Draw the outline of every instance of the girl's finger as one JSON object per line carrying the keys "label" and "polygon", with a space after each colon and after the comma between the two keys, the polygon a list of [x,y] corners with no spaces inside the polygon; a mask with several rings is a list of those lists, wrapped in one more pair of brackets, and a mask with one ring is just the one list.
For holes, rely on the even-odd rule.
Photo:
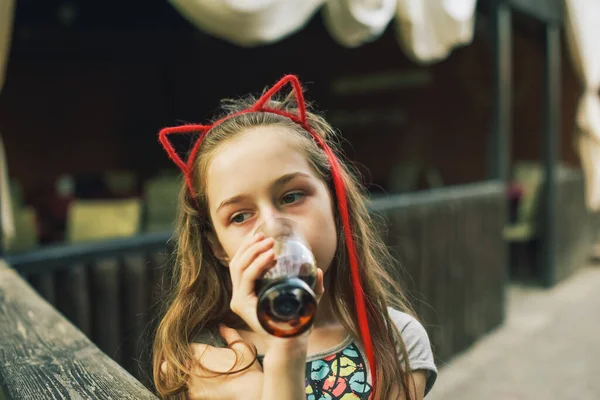
{"label": "girl's finger", "polygon": [[265,235],[261,232],[259,232],[245,237],[230,261],[230,264],[235,262],[249,247],[265,238]]}
{"label": "girl's finger", "polygon": [[271,238],[267,238],[255,243],[254,243],[243,252],[235,262],[230,264],[230,271],[232,278],[232,282],[235,287],[239,285],[242,278],[243,273],[260,255],[269,250],[274,246],[274,240]]}
{"label": "girl's finger", "polygon": [[219,348],[203,344],[192,343],[191,346],[195,360],[201,364],[193,364],[193,375],[198,378],[210,378],[215,376],[215,371],[217,374],[228,372],[233,366],[237,365],[241,357],[236,349],[230,348]]}
{"label": "girl's finger", "polygon": [[219,327],[219,331],[221,335],[228,345],[232,344],[234,342],[242,340],[242,338],[238,331],[236,329],[230,328],[224,325],[220,325]]}
{"label": "girl's finger", "polygon": [[234,284],[239,281],[239,277],[240,275],[237,267],[240,255],[244,253],[249,247],[258,242],[264,239],[264,234],[260,233],[257,233],[252,235],[248,235],[242,242],[229,262],[230,275],[233,283]]}
{"label": "girl's finger", "polygon": [[253,353],[250,346],[242,337],[236,329],[230,328],[224,325],[220,325],[219,330],[222,336],[227,343],[231,350],[237,353],[241,357],[238,357],[237,362],[238,365],[244,365],[247,359],[253,358]]}
{"label": "girl's finger", "polygon": [[269,249],[258,256],[254,260],[246,269],[242,275],[239,287],[239,294],[243,296],[254,294],[255,282],[262,277],[264,273],[274,266],[275,257],[275,253],[273,249]]}
{"label": "girl's finger", "polygon": [[324,285],[324,277],[323,270],[319,268],[317,270],[317,276],[315,288],[315,296],[316,294],[318,300],[321,300],[320,299],[324,293],[325,290]]}

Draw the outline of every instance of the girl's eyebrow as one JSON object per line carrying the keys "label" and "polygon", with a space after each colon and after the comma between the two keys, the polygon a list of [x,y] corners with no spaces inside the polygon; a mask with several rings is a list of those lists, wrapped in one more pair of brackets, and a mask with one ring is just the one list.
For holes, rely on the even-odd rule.
{"label": "girl's eyebrow", "polygon": [[[276,179],[271,185],[271,186],[275,187],[279,187],[284,185],[294,179],[299,177],[310,178],[310,175],[302,172],[295,172],[293,173],[285,174]],[[227,199],[220,203],[216,210],[217,213],[223,208],[230,205],[242,202],[247,196],[245,195],[237,195]]]}
{"label": "girl's eyebrow", "polygon": [[221,202],[216,211],[217,213],[223,208],[230,205],[242,202],[247,196],[245,195],[237,195]]}
{"label": "girl's eyebrow", "polygon": [[298,177],[310,178],[310,175],[307,174],[302,172],[294,172],[296,173],[292,173],[283,175],[275,180],[272,184],[273,187],[283,186],[284,185],[290,181]]}

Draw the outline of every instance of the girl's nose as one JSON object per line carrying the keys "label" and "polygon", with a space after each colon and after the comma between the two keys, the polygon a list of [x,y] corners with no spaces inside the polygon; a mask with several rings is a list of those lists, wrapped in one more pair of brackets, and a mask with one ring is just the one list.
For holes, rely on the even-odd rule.
{"label": "girl's nose", "polygon": [[262,225],[263,224],[267,221],[279,218],[285,218],[285,215],[280,210],[275,207],[270,206],[268,207],[264,207],[264,208],[260,210],[260,216],[258,221],[258,225]]}

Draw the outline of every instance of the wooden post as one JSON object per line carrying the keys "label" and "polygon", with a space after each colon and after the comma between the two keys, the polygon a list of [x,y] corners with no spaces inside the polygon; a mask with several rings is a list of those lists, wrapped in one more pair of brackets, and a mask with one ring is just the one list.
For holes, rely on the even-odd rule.
{"label": "wooden post", "polygon": [[556,196],[556,188],[557,178],[556,167],[559,156],[560,109],[561,61],[560,23],[556,21],[551,21],[546,24],[546,49],[545,72],[544,123],[543,157],[544,161],[544,182],[541,209],[541,235],[540,258],[543,271],[542,281],[545,286],[552,286],[556,281]]}
{"label": "wooden post", "polygon": [[510,159],[512,124],[511,110],[512,86],[512,42],[511,9],[506,0],[493,0],[491,10],[494,47],[494,108],[493,125],[488,146],[488,179],[499,180],[506,182],[510,176]]}
{"label": "wooden post", "polygon": [[[511,7],[507,0],[492,0],[492,22],[494,49],[494,103],[493,126],[488,146],[488,179],[495,180],[503,183],[505,188],[511,177],[511,147],[512,125],[512,34],[512,14]],[[504,264],[504,273],[503,280],[507,283],[510,279],[509,256],[500,261]],[[503,317],[506,312],[506,305],[505,290],[500,290],[502,308],[499,314]],[[506,223],[508,212],[508,201],[504,200],[505,205],[501,219]],[[503,254],[508,254],[508,243],[503,242],[504,250]]]}
{"label": "wooden post", "polygon": [[90,290],[87,267],[83,264],[75,264],[59,270],[55,273],[56,287],[56,308],[79,329],[90,338],[92,334],[91,323],[91,316],[92,310],[91,305]]}

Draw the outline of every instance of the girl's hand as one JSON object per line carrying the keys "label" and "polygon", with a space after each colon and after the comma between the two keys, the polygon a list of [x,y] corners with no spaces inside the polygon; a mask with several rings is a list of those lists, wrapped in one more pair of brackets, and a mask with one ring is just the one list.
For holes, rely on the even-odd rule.
{"label": "girl's hand", "polygon": [[[203,344],[191,344],[195,360],[200,362],[201,366],[195,366],[188,382],[188,399],[193,400],[199,399],[222,400],[244,399],[259,400],[262,395],[263,373],[259,363],[255,360],[248,368],[241,372],[233,374],[224,374],[229,371],[242,369],[247,366],[254,357],[252,349],[242,342],[242,338],[236,330],[222,326],[219,331],[231,348],[218,348]],[[206,370],[207,368],[218,373],[213,373]]]}
{"label": "girl's hand", "polygon": [[[258,299],[255,292],[256,281],[262,277],[267,271],[275,265],[274,241],[273,238],[266,238],[262,232],[251,236],[244,241],[230,262],[229,265],[233,291],[230,306],[231,310],[243,319],[250,328],[255,332],[261,334],[268,335],[260,323],[257,316],[257,309]],[[315,290],[318,302],[324,293],[323,274],[322,270],[318,269],[317,274],[317,280]]]}
{"label": "girl's hand", "polygon": [[259,233],[249,237],[243,242],[230,262],[229,266],[232,283],[232,298],[230,303],[230,307],[232,311],[243,319],[250,328],[255,332],[267,335],[267,332],[261,326],[257,316],[257,309],[258,299],[255,292],[255,287],[256,281],[262,277],[267,271],[275,265],[274,240],[271,238],[265,238],[264,234]]}

